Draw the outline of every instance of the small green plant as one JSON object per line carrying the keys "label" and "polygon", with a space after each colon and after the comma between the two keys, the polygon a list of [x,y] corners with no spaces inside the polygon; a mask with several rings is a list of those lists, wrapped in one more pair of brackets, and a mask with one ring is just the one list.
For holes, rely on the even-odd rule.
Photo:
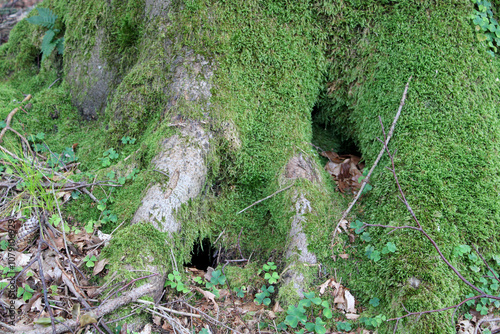
{"label": "small green plant", "polygon": [[293,328],[297,327],[299,323],[305,324],[307,321],[306,310],[300,305],[296,307],[292,305],[289,305],[287,312],[288,315],[286,316],[285,321],[286,324]]}
{"label": "small green plant", "polygon": [[55,40],[55,36],[61,31],[54,28],[55,22],[57,18],[53,11],[47,8],[43,8],[37,7],[38,15],[26,19],[29,23],[47,28],[48,29],[45,34],[43,38],[41,46],[42,56],[42,62],[52,53],[55,48],[57,48],[59,54],[63,54],[64,48],[64,37],[59,38]]}
{"label": "small green plant", "polygon": [[377,262],[381,259],[380,252],[380,251],[375,250],[374,246],[370,245],[367,245],[365,249],[365,255],[370,259],[376,262]]}
{"label": "small green plant", "polygon": [[356,220],[355,222],[351,222],[350,224],[350,228],[354,229],[356,234],[360,234],[364,232],[364,225],[362,221]]}
{"label": "small green plant", "polygon": [[26,303],[32,297],[34,292],[35,292],[29,285],[25,284],[23,284],[23,287],[18,287],[17,294],[17,298],[22,297],[22,298]]}
{"label": "small green plant", "polygon": [[136,140],[135,138],[132,138],[128,136],[124,136],[123,138],[122,136],[121,142],[124,144],[133,144],[137,141]]}
{"label": "small green plant", "polygon": [[112,160],[116,160],[119,156],[119,152],[118,154],[113,148],[111,148],[109,149],[103,153],[103,158],[99,158],[99,159],[101,162],[102,167],[109,167],[111,164]]}
{"label": "small green plant", "polygon": [[497,51],[500,44],[500,27],[496,19],[495,20],[491,2],[484,0],[472,0],[473,3],[477,5],[477,10],[474,10],[474,13],[470,17],[474,25],[477,35],[476,35],[479,42],[486,42],[489,49],[487,52],[493,57]]}
{"label": "small green plant", "polygon": [[89,234],[93,233],[94,229],[97,225],[97,222],[94,220],[91,219],[85,224],[84,229],[84,230]]}
{"label": "small green plant", "polygon": [[7,250],[7,249],[9,245],[7,240],[4,240],[0,241],[0,250],[3,251]]}
{"label": "small green plant", "polygon": [[271,301],[270,296],[275,291],[274,286],[270,285],[272,286],[266,287],[264,284],[261,289],[261,292],[256,294],[255,297],[254,302],[258,305],[263,304],[267,306],[270,305]]}
{"label": "small green plant", "polygon": [[[362,192],[361,195],[363,195],[372,190],[373,188],[370,184],[366,183],[365,187],[364,187]],[[363,175],[358,178],[358,183],[360,183],[365,179],[368,174],[369,170],[367,169],[365,169],[362,174]]]}
{"label": "small green plant", "polygon": [[216,270],[212,272],[212,276],[210,282],[206,284],[208,288],[211,288],[215,286],[220,284],[221,285],[225,284],[226,279],[225,275],[223,275],[221,270]]}
{"label": "small green plant", "polygon": [[386,320],[386,316],[381,314],[374,317],[362,317],[358,320],[363,324],[364,324],[366,328],[372,330],[377,328]]}
{"label": "small green plant", "polygon": [[61,217],[58,215],[54,215],[56,214],[50,216],[52,217],[49,218],[49,222],[52,226],[57,227],[61,221]]}
{"label": "small green plant", "polygon": [[[305,292],[303,300],[300,300],[297,306],[289,305],[285,321],[278,326],[278,330],[286,331],[286,325],[287,325],[295,329],[301,323],[305,328],[300,329],[299,333],[304,333],[304,331],[313,332],[320,334],[326,333],[326,324],[321,318],[317,316],[314,321],[308,321],[308,317],[306,309],[315,305],[323,307],[322,311],[322,315],[328,319],[331,319],[333,315],[328,301],[323,300],[319,297],[316,297],[314,292]],[[313,309],[311,309],[310,316],[313,317]]]}
{"label": "small green plant", "polygon": [[245,290],[244,287],[239,287],[241,288],[234,288],[233,290],[235,291],[238,298],[243,298],[245,294]]}
{"label": "small green plant", "polygon": [[83,260],[86,264],[86,266],[90,268],[94,267],[95,263],[97,260],[97,258],[93,255],[91,256],[87,255]]}
{"label": "small green plant", "polygon": [[173,273],[168,274],[168,279],[165,283],[165,287],[169,286],[174,289],[174,288],[179,292],[186,293],[190,291],[190,290],[187,286],[182,283],[182,278],[179,272],[178,271],[174,271]]}
{"label": "small green plant", "polygon": [[340,321],[336,323],[337,329],[338,330],[342,332],[346,331],[350,331],[352,328],[352,324],[348,322],[340,322]]}
{"label": "small green plant", "polygon": [[375,298],[370,299],[369,304],[373,306],[374,307],[375,307],[379,306],[380,302],[380,299],[375,297]]}
{"label": "small green plant", "polygon": [[[266,272],[264,278],[264,279],[268,280],[269,284],[273,284],[277,282],[279,280],[279,276],[277,272],[275,272],[272,270],[274,270],[278,267],[273,263],[275,262],[267,262],[269,263],[263,265],[263,271],[265,271]],[[270,271],[273,271],[272,274]]]}

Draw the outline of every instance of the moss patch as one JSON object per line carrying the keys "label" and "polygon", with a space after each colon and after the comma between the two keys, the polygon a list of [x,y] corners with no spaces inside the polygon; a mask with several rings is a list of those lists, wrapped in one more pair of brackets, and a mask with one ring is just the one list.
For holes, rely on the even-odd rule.
{"label": "moss patch", "polygon": [[[397,149],[396,166],[402,187],[423,227],[436,241],[445,255],[471,280],[475,275],[452,256],[452,249],[459,244],[479,244],[484,254],[498,253],[498,237],[499,205],[497,188],[498,180],[498,104],[499,100],[498,61],[490,57],[476,40],[468,17],[472,10],[471,4],[432,3],[407,1],[395,4],[364,1],[341,9],[334,3],[325,4],[322,10],[336,26],[332,31],[332,54],[335,58],[329,73],[330,86],[336,87],[325,101],[323,112],[334,123],[348,128],[370,166],[381,147],[375,138],[382,135],[377,116],[381,115],[387,130],[397,110],[404,86],[409,76],[413,75],[406,104],[390,147],[392,151]],[[364,254],[365,243],[358,241],[352,252],[360,275],[351,275],[355,264],[345,265],[342,271],[359,300],[365,301],[374,297],[381,297],[389,317],[405,314],[401,301],[409,311],[419,311],[452,305],[471,290],[465,287],[445,265],[427,240],[414,231],[399,231],[387,236],[382,229],[370,229],[373,239],[370,244],[380,251],[388,240],[396,243],[398,251],[376,263],[369,261]],[[386,157],[380,163],[373,181],[374,189],[365,201],[364,212],[357,216],[370,223],[400,225],[412,223],[409,214],[396,196],[397,190],[392,176],[382,168],[390,163]],[[449,321],[449,312],[425,316],[415,324],[412,319],[399,324],[402,329],[412,333],[451,333],[456,330]],[[413,275],[424,282],[418,290],[411,289],[407,282]],[[388,326],[382,332],[393,330]]]}

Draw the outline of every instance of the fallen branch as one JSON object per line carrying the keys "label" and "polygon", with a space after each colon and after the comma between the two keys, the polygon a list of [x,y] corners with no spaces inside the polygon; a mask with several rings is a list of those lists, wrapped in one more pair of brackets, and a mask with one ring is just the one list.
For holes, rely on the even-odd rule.
{"label": "fallen branch", "polygon": [[[85,314],[97,320],[123,306],[136,301],[141,297],[153,293],[157,288],[152,284],[147,283],[135,289],[125,293],[121,296],[108,301],[92,311]],[[79,321],[72,319],[59,324],[55,326],[55,330],[53,332],[52,328],[35,329],[31,331],[17,331],[14,333],[37,334],[60,334],[68,332],[68,328],[74,331],[80,326]]]}
{"label": "fallen branch", "polygon": [[274,196],[279,193],[284,191],[292,187],[294,185],[292,184],[288,186],[279,190],[272,194],[262,199],[255,202],[249,206],[238,212],[237,214],[239,214],[254,206],[259,203],[263,202],[263,201],[268,199]]}
{"label": "fallen branch", "polygon": [[362,182],[361,187],[358,192],[354,200],[350,204],[347,210],[343,214],[341,218],[338,222],[334,230],[332,240],[332,245],[333,245],[335,237],[341,223],[348,215],[361,195],[365,186],[369,181],[370,177],[385,151],[385,148],[388,144],[394,132],[395,127],[400,115],[406,99],[408,89],[412,76],[410,76],[404,90],[400,104],[396,115],[393,121],[388,135],[385,139],[384,146],[379,153],[379,154],[372,167],[366,177]]}
{"label": "fallen branch", "polygon": [[190,313],[179,311],[164,307],[160,305],[157,305],[153,302],[140,299],[139,298],[136,302],[136,303],[140,303],[148,305],[153,305],[155,309],[156,308],[163,311],[167,312],[184,316],[199,318],[201,318],[202,317],[198,314]]}

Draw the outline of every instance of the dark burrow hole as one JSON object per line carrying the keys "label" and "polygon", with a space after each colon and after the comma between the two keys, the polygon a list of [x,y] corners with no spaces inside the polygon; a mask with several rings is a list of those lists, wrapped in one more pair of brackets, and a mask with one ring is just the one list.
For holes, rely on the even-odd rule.
{"label": "dark burrow hole", "polygon": [[209,239],[205,238],[200,243],[199,239],[193,246],[191,254],[191,262],[187,263],[187,267],[194,267],[200,270],[206,271],[209,266],[215,268],[217,264],[217,248],[213,247]]}
{"label": "dark burrow hole", "polygon": [[[327,111],[318,104],[313,107],[312,114],[312,129],[313,133],[312,144],[325,151],[333,151],[340,155],[345,155],[350,154],[361,157],[361,153],[350,132],[352,131],[348,124],[344,124],[340,121],[340,117],[334,117],[330,111]],[[339,114],[347,114],[347,107],[341,107]]]}

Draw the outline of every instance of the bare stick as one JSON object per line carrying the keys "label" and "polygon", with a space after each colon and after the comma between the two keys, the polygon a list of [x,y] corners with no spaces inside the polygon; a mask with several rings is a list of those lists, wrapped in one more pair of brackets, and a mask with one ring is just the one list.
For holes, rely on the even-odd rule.
{"label": "bare stick", "polygon": [[243,212],[257,204],[274,196],[277,194],[286,190],[293,186],[293,184],[290,185],[284,188],[279,190],[272,194],[262,199],[255,202],[249,206],[242,210],[237,213],[238,214],[242,213]]}
{"label": "bare stick", "polygon": [[172,313],[180,315],[193,317],[197,318],[201,318],[202,317],[198,314],[190,313],[179,311],[164,307],[160,305],[157,305],[153,302],[140,299],[139,298],[136,302],[136,303],[140,303],[148,305],[154,305],[155,308],[162,310],[166,312]]}
{"label": "bare stick", "polygon": [[[6,125],[2,131],[0,133],[0,143],[2,143],[3,139],[2,139],[5,134],[5,133],[10,127],[11,121],[13,117],[17,112],[17,111],[21,109],[22,108],[18,107],[14,109],[8,114],[6,121]],[[32,97],[31,93],[30,95],[29,93],[22,101],[23,103],[29,101]]]}
{"label": "bare stick", "polygon": [[477,334],[480,327],[483,322],[496,322],[500,321],[500,318],[488,319],[489,318],[484,318],[480,320],[477,325],[474,331],[474,334]]}
{"label": "bare stick", "polygon": [[[103,317],[103,316],[112,312],[122,306],[135,301],[142,296],[150,294],[155,290],[155,285],[147,283],[133,290],[126,292],[119,297],[102,304],[97,308],[88,313],[88,315],[96,319]],[[20,331],[15,333],[34,334],[58,334],[67,332],[68,328],[75,329],[79,326],[79,322],[75,319],[71,319],[55,326],[55,332],[51,329],[53,328],[37,329],[30,331]]]}
{"label": "bare stick", "polygon": [[224,327],[234,333],[243,334],[240,332],[236,331],[236,330],[229,327],[223,323],[205,313],[198,309],[183,301],[180,301],[187,306],[203,315],[207,320],[211,322]]}
{"label": "bare stick", "polygon": [[479,252],[476,246],[473,244],[474,249],[483,262],[489,270],[493,275],[494,278],[499,282],[500,282],[500,280],[493,269],[490,267],[484,258]]}
{"label": "bare stick", "polygon": [[361,195],[365,186],[369,181],[369,179],[375,168],[383,155],[385,151],[385,146],[387,146],[394,132],[395,127],[400,115],[406,99],[408,89],[412,76],[410,76],[404,90],[400,104],[396,115],[393,121],[388,135],[385,139],[384,146],[379,153],[379,154],[372,167],[366,177],[362,182],[361,187],[357,194],[355,198],[350,204],[347,210],[343,213],[342,217],[337,224],[334,230],[332,240],[332,244],[341,223],[347,216],[350,212]]}

